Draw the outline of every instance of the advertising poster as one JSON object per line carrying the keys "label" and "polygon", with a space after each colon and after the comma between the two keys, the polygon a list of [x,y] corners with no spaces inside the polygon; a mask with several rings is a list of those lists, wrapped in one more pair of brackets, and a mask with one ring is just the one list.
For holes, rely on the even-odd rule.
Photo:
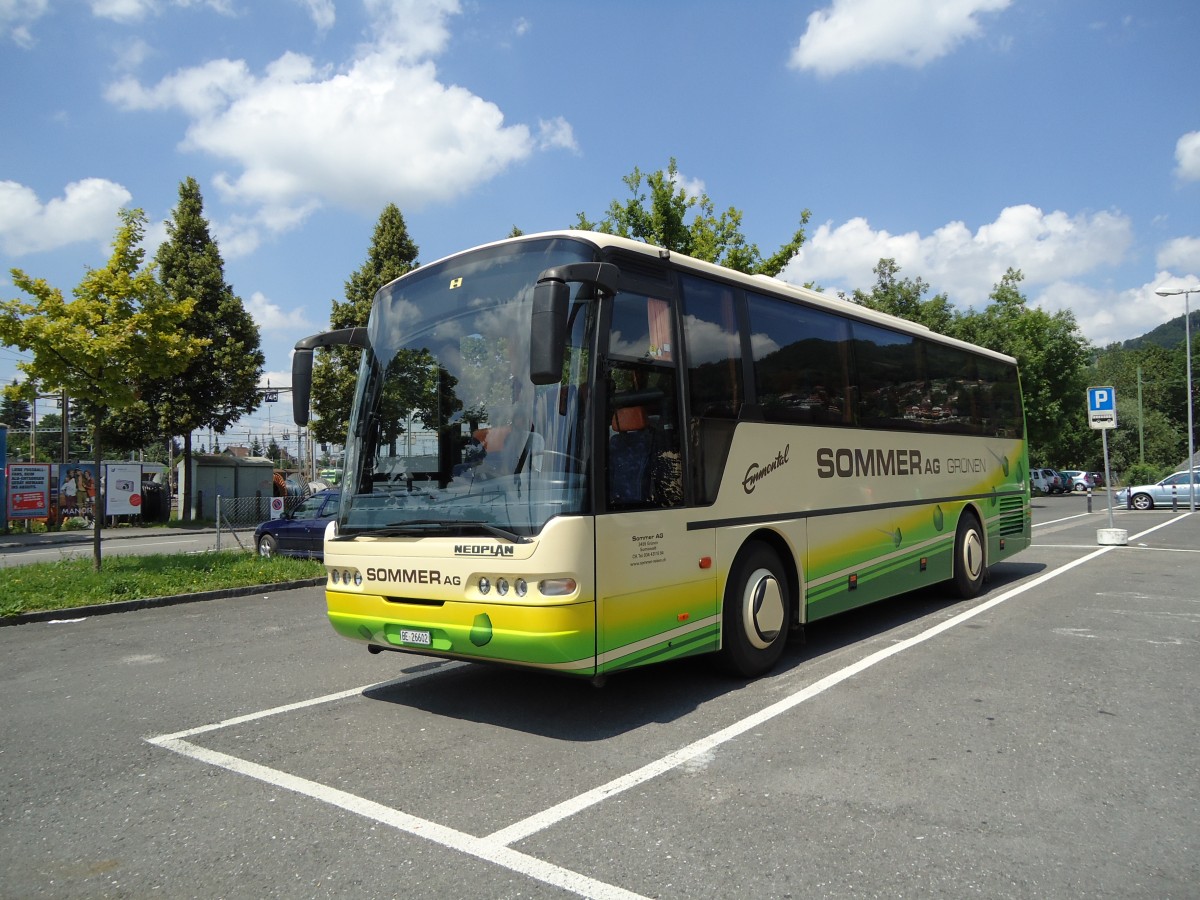
{"label": "advertising poster", "polygon": [[[7,460],[7,425],[0,423],[0,496],[7,497],[7,468],[4,464]],[[0,530],[7,531],[8,525],[8,501],[0,503]]]}
{"label": "advertising poster", "polygon": [[114,464],[105,466],[106,473],[105,478],[106,516],[117,516],[140,515],[142,502],[141,489],[142,468],[140,464]]}
{"label": "advertising poster", "polygon": [[95,464],[72,463],[59,465],[59,483],[58,487],[59,505],[59,512],[61,519],[76,517],[88,517],[92,515],[98,486],[95,476]]}
{"label": "advertising poster", "polygon": [[47,518],[50,514],[50,466],[46,464],[13,464],[8,467],[8,497],[7,514],[9,519]]}

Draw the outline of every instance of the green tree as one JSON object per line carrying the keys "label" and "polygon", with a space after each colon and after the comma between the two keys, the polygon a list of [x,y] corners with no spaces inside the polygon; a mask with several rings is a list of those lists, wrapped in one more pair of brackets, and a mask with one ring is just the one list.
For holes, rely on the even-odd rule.
{"label": "green tree", "polygon": [[[122,210],[111,257],[104,269],[89,269],[74,291],[74,300],[66,302],[60,290],[17,269],[12,270],[13,284],[33,300],[18,299],[0,302],[0,342],[32,352],[34,361],[17,365],[47,391],[65,391],[90,417],[93,427],[93,449],[98,472],[103,460],[101,434],[105,420],[112,411],[128,408],[137,398],[138,386],[186,369],[208,341],[185,332],[184,325],[196,301],[169,297],[156,279],[153,267],[143,267],[144,253],[140,246],[146,219],[141,210]],[[93,545],[95,569],[101,569],[101,513],[94,518]],[[103,490],[98,494],[99,512],[103,513]]]}
{"label": "green tree", "polygon": [[1079,330],[1073,314],[1065,309],[1053,314],[1027,305],[1027,300],[1018,287],[1024,275],[1011,267],[992,291],[990,304],[981,312],[969,312],[958,316],[951,335],[1015,357],[1020,368],[1025,407],[1028,439],[1033,460],[1050,465],[1055,461],[1077,458],[1085,438],[1085,407],[1086,377],[1091,353],[1089,343]]}
{"label": "green tree", "polygon": [[870,294],[856,289],[850,299],[854,302],[872,309],[922,324],[941,334],[950,334],[954,330],[956,314],[946,294],[938,294],[927,300],[922,297],[929,291],[929,285],[920,278],[914,280],[909,278],[898,279],[897,275],[900,269],[893,258],[881,258],[873,271],[878,278]]}
{"label": "green tree", "polygon": [[800,226],[791,239],[769,258],[764,259],[756,245],[748,242],[742,232],[743,213],[733,206],[717,215],[713,202],[706,193],[691,194],[680,182],[676,158],[671,158],[667,169],[646,174],[636,167],[623,181],[631,194],[625,201],[612,200],[604,218],[596,223],[580,212],[575,227],[644,241],[666,249],[744,272],[776,276],[799,250],[805,239],[804,227],[812,214],[806,209],[801,214]]}
{"label": "green tree", "polygon": [[[366,326],[375,294],[384,285],[417,267],[418,248],[409,235],[402,213],[396,205],[390,203],[382,212],[375,228],[367,259],[345,284],[345,302],[333,301],[330,324],[333,329]],[[314,366],[312,388],[312,405],[314,416],[310,429],[313,438],[320,442],[341,444],[345,443],[360,358],[359,349],[343,346],[318,350]]]}
{"label": "green tree", "polygon": [[[194,307],[181,326],[185,335],[207,339],[209,347],[180,373],[144,384],[143,397],[161,436],[182,437],[185,477],[190,477],[193,431],[207,427],[222,434],[233,422],[259,407],[258,381],[264,366],[258,327],[224,277],[223,259],[203,214],[203,201],[197,182],[190,176],[179,185],[179,202],[167,224],[168,239],[160,246],[156,257],[161,281],[168,296],[178,302],[194,298]],[[180,484],[183,519],[191,518],[190,484]]]}
{"label": "green tree", "polygon": [[[1186,429],[1157,409],[1142,408],[1140,417],[1135,393],[1125,396],[1117,389],[1117,418],[1119,427],[1108,432],[1109,459],[1112,470],[1122,475],[1135,467],[1141,467],[1155,473],[1173,471],[1179,460],[1186,458]],[[1156,474],[1152,481],[1162,476]]]}
{"label": "green tree", "polygon": [[[41,416],[37,426],[36,437],[36,462],[58,463],[64,460],[62,449],[62,417],[60,413],[48,413]],[[69,432],[66,459],[81,460],[92,454],[92,446],[88,436],[91,432],[88,420],[81,415],[76,415],[76,411],[69,414],[68,419]]]}
{"label": "green tree", "polygon": [[[32,420],[32,408],[28,398],[30,391],[29,383],[14,379],[10,385],[5,387],[0,394],[0,422],[8,426],[8,452],[11,457],[18,460],[24,459],[29,453],[29,432]],[[0,459],[0,464],[6,462]]]}
{"label": "green tree", "polygon": [[1117,433],[1110,434],[1110,442],[1132,440],[1136,453],[1131,454],[1130,462],[1147,464],[1156,470],[1177,465],[1186,455],[1186,364],[1184,342],[1180,339],[1178,347],[1170,348],[1151,341],[1131,341],[1126,344],[1127,349],[1115,344],[1098,353],[1089,379],[1092,385],[1107,385],[1115,388],[1119,403]]}
{"label": "green tree", "polygon": [[28,391],[26,384],[14,378],[10,385],[4,388],[0,402],[0,421],[7,425],[12,429],[26,429],[30,427],[32,411],[27,395]]}

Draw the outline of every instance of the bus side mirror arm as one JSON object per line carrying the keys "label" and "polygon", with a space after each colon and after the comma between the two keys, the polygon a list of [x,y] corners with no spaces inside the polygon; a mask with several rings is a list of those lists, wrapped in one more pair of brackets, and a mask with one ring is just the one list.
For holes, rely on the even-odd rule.
{"label": "bus side mirror arm", "polygon": [[577,263],[548,269],[542,272],[535,284],[531,320],[530,349],[530,379],[535,385],[556,384],[561,381],[566,338],[567,310],[570,295],[569,282],[582,282],[593,285],[606,293],[616,294],[621,272],[613,263]]}
{"label": "bus side mirror arm", "polygon": [[309,423],[309,406],[311,391],[313,360],[313,352],[315,348],[343,345],[367,349],[370,345],[366,327],[354,327],[321,333],[304,338],[296,343],[292,360],[292,383],[293,417],[297,425],[303,427]]}

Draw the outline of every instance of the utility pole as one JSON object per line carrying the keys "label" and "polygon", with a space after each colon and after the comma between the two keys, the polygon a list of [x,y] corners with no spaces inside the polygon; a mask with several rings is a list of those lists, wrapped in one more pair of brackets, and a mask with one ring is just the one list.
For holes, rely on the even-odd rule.
{"label": "utility pole", "polygon": [[69,426],[68,397],[65,388],[61,393],[61,428],[62,442],[60,458],[60,462],[64,464],[68,463],[70,458],[69,451],[69,436],[70,438]]}

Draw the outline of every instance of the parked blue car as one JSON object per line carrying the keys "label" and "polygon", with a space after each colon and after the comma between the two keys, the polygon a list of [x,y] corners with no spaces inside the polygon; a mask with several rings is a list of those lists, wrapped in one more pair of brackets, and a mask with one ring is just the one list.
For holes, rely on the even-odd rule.
{"label": "parked blue car", "polygon": [[282,517],[261,523],[255,530],[254,541],[257,552],[264,557],[280,555],[323,560],[323,540],[327,524],[336,513],[340,496],[340,491],[326,490],[315,493],[306,499],[290,513],[285,513]]}

